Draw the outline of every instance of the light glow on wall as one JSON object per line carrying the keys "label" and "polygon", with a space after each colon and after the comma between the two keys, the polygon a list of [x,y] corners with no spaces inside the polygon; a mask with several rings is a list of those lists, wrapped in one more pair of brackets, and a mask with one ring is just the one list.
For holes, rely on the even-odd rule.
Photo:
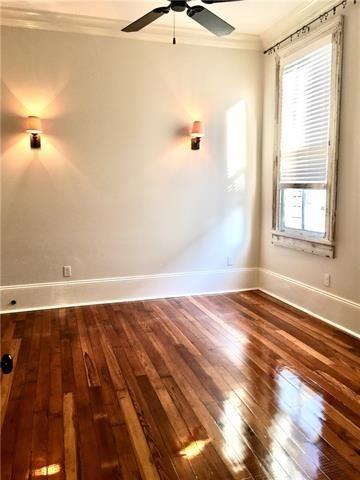
{"label": "light glow on wall", "polygon": [[246,104],[244,100],[241,100],[226,111],[226,147],[227,173],[228,179],[231,180],[229,186],[229,190],[239,191],[244,189],[245,185],[245,172],[247,157],[247,119]]}
{"label": "light glow on wall", "polygon": [[240,257],[242,251],[247,250],[251,240],[251,233],[252,229],[246,224],[245,207],[247,200],[246,195],[247,183],[249,179],[247,175],[248,137],[247,106],[245,100],[241,99],[236,102],[227,109],[225,119],[225,140],[226,172],[228,199],[228,206],[224,226],[224,232],[226,239],[228,255],[233,256],[233,264],[236,265],[236,258]]}

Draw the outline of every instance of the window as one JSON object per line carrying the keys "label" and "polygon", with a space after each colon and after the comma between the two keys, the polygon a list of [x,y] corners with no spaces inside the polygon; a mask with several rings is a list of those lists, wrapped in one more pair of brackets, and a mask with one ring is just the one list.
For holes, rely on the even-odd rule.
{"label": "window", "polygon": [[326,23],[316,32],[310,35],[303,41],[299,41],[281,53],[277,60],[278,90],[277,129],[275,155],[274,210],[272,244],[296,249],[329,257],[334,257],[334,236],[336,189],[336,169],[338,146],[339,100],[341,67],[342,33],[342,16]]}

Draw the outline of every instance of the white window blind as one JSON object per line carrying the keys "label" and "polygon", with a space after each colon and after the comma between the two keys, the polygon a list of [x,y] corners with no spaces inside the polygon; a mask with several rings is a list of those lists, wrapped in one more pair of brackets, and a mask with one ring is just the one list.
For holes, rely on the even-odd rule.
{"label": "white window blind", "polygon": [[316,183],[326,184],[327,178],[329,147],[330,115],[332,72],[332,42],[329,43],[285,66],[282,73],[281,110],[280,170],[280,184],[293,184]]}

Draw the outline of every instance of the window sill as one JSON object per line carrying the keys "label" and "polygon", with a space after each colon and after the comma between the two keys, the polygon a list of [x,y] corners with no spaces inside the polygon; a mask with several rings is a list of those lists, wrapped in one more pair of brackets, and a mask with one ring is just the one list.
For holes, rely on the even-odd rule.
{"label": "window sill", "polygon": [[300,251],[317,255],[330,258],[334,258],[334,245],[327,241],[321,240],[300,238],[295,236],[292,236],[283,232],[273,232],[272,237],[272,244],[276,246],[280,246]]}

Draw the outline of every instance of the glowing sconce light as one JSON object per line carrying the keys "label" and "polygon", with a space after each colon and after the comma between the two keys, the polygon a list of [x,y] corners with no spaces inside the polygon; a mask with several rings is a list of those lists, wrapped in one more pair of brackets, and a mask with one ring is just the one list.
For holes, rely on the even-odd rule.
{"label": "glowing sconce light", "polygon": [[41,148],[41,142],[40,133],[42,132],[41,127],[41,120],[39,117],[35,116],[29,116],[27,119],[27,132],[30,133],[30,144],[32,149],[37,149]]}
{"label": "glowing sconce light", "polygon": [[202,137],[204,137],[203,125],[201,121],[194,121],[191,133],[191,149],[194,150],[199,150],[200,148],[200,142]]}

